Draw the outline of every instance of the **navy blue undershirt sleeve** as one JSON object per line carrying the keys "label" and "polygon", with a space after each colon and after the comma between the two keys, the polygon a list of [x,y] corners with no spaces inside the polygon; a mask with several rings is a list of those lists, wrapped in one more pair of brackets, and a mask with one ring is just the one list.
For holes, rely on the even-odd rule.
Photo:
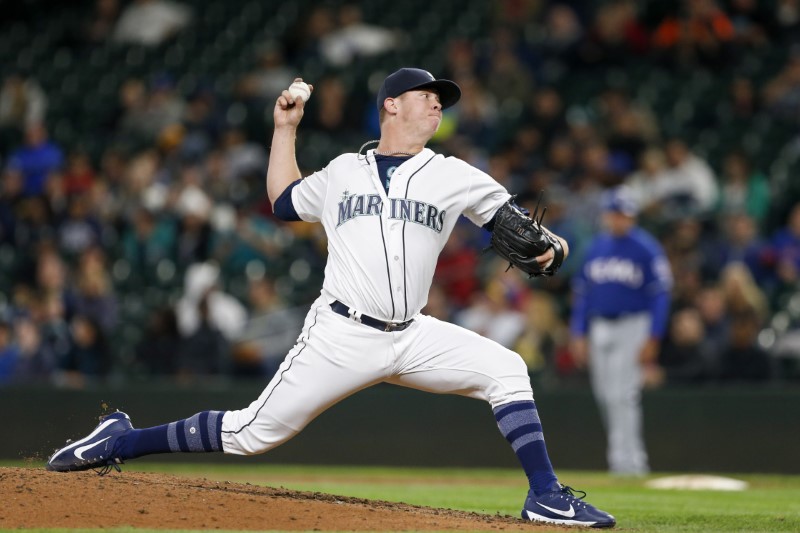
{"label": "navy blue undershirt sleeve", "polygon": [[299,184],[302,180],[298,179],[286,187],[274,204],[273,209],[274,215],[279,219],[285,221],[298,221],[302,220],[297,213],[293,205],[291,195],[293,188]]}

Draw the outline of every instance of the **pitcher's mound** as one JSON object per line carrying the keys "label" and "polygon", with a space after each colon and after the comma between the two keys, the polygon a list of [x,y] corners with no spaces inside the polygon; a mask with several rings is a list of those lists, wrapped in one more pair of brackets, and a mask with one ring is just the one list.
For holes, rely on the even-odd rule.
{"label": "pitcher's mound", "polygon": [[286,530],[358,530],[362,531],[423,530],[534,530],[538,527],[516,518],[414,506],[405,504],[335,496],[319,493],[302,492],[236,483],[184,478],[160,474],[130,472],[114,473],[102,477],[93,472],[57,473],[35,468],[0,468],[0,492],[3,496],[3,511],[0,515],[0,529],[29,528],[107,528],[126,526],[163,529]]}

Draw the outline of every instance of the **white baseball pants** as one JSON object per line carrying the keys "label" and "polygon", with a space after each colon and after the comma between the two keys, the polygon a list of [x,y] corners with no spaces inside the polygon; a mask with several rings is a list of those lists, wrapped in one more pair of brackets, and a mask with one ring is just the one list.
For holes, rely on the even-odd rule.
{"label": "white baseball pants", "polygon": [[299,338],[262,394],[245,409],[226,412],[223,418],[222,433],[223,451],[230,454],[246,455],[263,453],[292,438],[320,413],[351,394],[375,384],[385,382],[431,392],[457,394],[488,401],[492,408],[514,401],[533,400],[533,395],[525,363],[517,354],[486,338],[458,326],[419,314],[407,329],[397,332],[384,332],[356,322],[333,312],[323,295],[311,307]]}

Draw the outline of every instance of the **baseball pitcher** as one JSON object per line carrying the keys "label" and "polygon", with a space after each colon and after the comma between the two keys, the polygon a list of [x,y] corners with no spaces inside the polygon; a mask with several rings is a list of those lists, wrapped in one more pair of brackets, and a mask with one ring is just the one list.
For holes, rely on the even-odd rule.
{"label": "baseball pitcher", "polygon": [[425,147],[442,122],[442,110],[457,103],[462,92],[454,82],[435,78],[425,70],[404,67],[385,78],[377,98],[382,135],[375,148],[339,156],[322,169],[303,179],[296,162],[295,139],[308,95],[284,91],[275,104],[273,137],[266,183],[268,195],[278,218],[322,223],[328,237],[328,257],[321,293],[309,310],[299,339],[259,398],[243,409],[223,412],[204,411],[189,418],[149,429],[133,429],[127,414],[119,412],[106,416],[90,435],[57,451],[47,463],[50,470],[67,471],[101,467],[107,471],[126,460],[152,453],[214,451],[244,455],[263,453],[291,439],[320,413],[351,394],[375,384],[385,382],[431,392],[457,394],[489,402],[499,427],[518,457],[531,485],[521,513],[525,519],[568,525],[612,527],[616,519],[583,501],[571,488],[559,483],[549,460],[526,366],[517,354],[473,332],[419,313],[426,303],[437,259],[460,214],[493,232],[492,244],[497,253],[530,275],[554,275],[568,252],[567,244],[517,208],[508,192],[488,175],[459,159],[440,155]]}

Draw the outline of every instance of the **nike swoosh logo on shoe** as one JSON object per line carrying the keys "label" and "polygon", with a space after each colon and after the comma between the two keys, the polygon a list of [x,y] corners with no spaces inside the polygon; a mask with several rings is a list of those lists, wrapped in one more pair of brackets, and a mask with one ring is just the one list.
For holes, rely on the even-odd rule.
{"label": "nike swoosh logo on shoe", "polygon": [[91,434],[84,438],[70,444],[58,450],[57,454],[61,454],[76,447],[89,441],[106,428],[112,424],[118,421],[116,418],[111,420],[107,420],[100,424]]}
{"label": "nike swoosh logo on shoe", "polygon": [[537,501],[537,505],[538,505],[547,510],[558,515],[568,518],[571,518],[575,516],[575,511],[571,504],[570,505],[567,511],[557,509],[549,507],[538,502]]}
{"label": "nike swoosh logo on shoe", "polygon": [[74,455],[79,459],[84,460],[83,453],[88,450],[102,443],[111,438],[111,436],[107,437],[94,443],[85,446],[79,447],[75,450]]}

